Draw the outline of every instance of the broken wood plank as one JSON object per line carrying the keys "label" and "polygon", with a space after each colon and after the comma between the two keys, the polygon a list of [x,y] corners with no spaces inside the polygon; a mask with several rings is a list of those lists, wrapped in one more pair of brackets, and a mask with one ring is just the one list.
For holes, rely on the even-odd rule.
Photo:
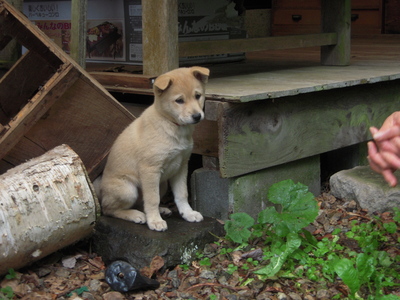
{"label": "broken wood plank", "polygon": [[[94,79],[60,48],[26,18],[23,14],[12,7],[5,1],[0,1],[0,7],[2,11],[0,18],[0,36],[10,36],[29,50],[28,54],[19,61],[17,65],[4,75],[0,83],[0,94],[9,97],[23,95],[15,102],[23,106],[17,111],[17,106],[6,99],[0,104],[4,106],[11,105],[8,113],[2,117],[2,126],[8,128],[0,133],[0,172],[4,172],[15,164],[19,164],[31,158],[33,154],[41,154],[63,143],[69,144],[80,157],[84,163],[91,179],[95,179],[101,172],[110,149],[117,136],[134,120],[134,116],[127,111],[121,104],[116,101],[106,89]],[[9,87],[7,83],[16,80],[15,86],[16,92],[8,91]],[[21,81],[30,81],[31,85],[27,84],[28,91],[24,91],[25,84],[17,86]],[[34,72],[43,68],[50,70],[39,76]]]}
{"label": "broken wood plank", "polygon": [[37,53],[46,59],[47,63],[54,67],[58,66],[63,62],[65,62],[66,54],[58,46],[53,43],[45,43],[49,38],[21,13],[12,6],[8,5],[6,1],[0,1],[0,6],[5,8],[0,15],[0,36],[10,36],[28,49],[36,49]]}
{"label": "broken wood plank", "polygon": [[90,72],[89,74],[95,78],[99,83],[110,88],[113,87],[117,89],[120,87],[126,88],[143,89],[152,89],[155,78],[154,76],[149,76],[138,74],[121,73],[107,72]]}
{"label": "broken wood plank", "polygon": [[188,56],[208,55],[217,54],[242,52],[246,52],[267,50],[286,49],[307,47],[333,45],[337,44],[338,35],[335,33],[322,33],[318,34],[297,35],[291,36],[279,36],[260,38],[240,39],[220,40],[188,42],[181,42],[179,45],[179,56],[183,57]]}
{"label": "broken wood plank", "polygon": [[[79,72],[70,65],[63,65],[57,72],[19,112],[8,124],[11,128],[4,135],[0,137],[0,158],[4,157],[8,151],[10,151],[16,144],[36,123],[50,108],[61,96],[61,95],[67,91],[78,78]],[[0,89],[6,88],[1,86],[0,85]]]}
{"label": "broken wood plank", "polygon": [[22,107],[28,103],[33,95],[37,92],[52,75],[56,73],[57,69],[47,63],[47,61],[40,55],[36,52],[32,51],[28,51],[25,55],[20,58],[12,67],[7,76],[3,76],[0,80],[0,124],[7,124],[11,119],[15,117]]}

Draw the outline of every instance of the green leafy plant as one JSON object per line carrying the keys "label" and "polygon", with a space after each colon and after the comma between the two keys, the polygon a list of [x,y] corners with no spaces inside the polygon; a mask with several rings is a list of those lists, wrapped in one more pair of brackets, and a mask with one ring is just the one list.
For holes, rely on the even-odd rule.
{"label": "green leafy plant", "polygon": [[[9,286],[7,286],[3,288],[0,288],[0,299],[2,300],[13,299],[14,297],[14,293],[13,289]],[[11,280],[15,278],[16,278],[16,273],[14,269],[10,268],[8,273],[5,277],[6,279]]]}
{"label": "green leafy plant", "polygon": [[292,180],[286,180],[275,184],[268,190],[268,200],[273,203],[279,206],[278,210],[274,207],[270,207],[260,212],[258,216],[258,223],[263,224],[270,224],[271,230],[274,231],[277,236],[284,237],[292,233],[298,233],[300,230],[314,221],[318,213],[318,206],[313,194],[308,191],[308,187],[300,183],[295,184]]}
{"label": "green leafy plant", "polygon": [[5,277],[5,278],[10,280],[16,278],[16,273],[14,269],[12,268],[11,267],[8,271],[8,273]]}
{"label": "green leafy plant", "polygon": [[226,232],[226,237],[230,239],[236,243],[241,244],[247,242],[250,237],[251,237],[251,233],[250,229],[255,223],[254,219],[246,213],[237,213],[231,215],[231,220],[226,221],[224,228]]}
{"label": "green leafy plant", "polygon": [[270,207],[264,210],[259,213],[256,226],[254,219],[245,213],[237,213],[231,215],[231,220],[226,222],[225,227],[226,237],[234,242],[242,245],[249,242],[253,238],[260,237],[264,234],[269,235],[267,241],[270,241],[270,245],[266,250],[265,256],[270,263],[254,272],[264,278],[268,278],[273,276],[280,271],[289,256],[299,248],[302,243],[302,239],[299,233],[302,228],[313,222],[318,213],[318,207],[313,195],[308,190],[307,186],[300,183],[295,184],[292,180],[286,180],[273,185],[268,192],[268,199],[278,207]]}
{"label": "green leafy plant", "polygon": [[14,294],[13,289],[9,286],[7,286],[3,288],[0,288],[0,299],[4,300],[8,299],[12,299],[14,298]]}
{"label": "green leafy plant", "polygon": [[[244,271],[251,272],[263,280],[277,276],[294,277],[306,276],[309,280],[334,282],[338,278],[349,287],[349,299],[362,299],[359,294],[361,288],[368,289],[368,300],[385,300],[400,299],[397,295],[385,295],[384,288],[396,286],[400,279],[399,270],[399,258],[395,261],[386,252],[381,250],[381,245],[387,242],[391,234],[395,237],[400,219],[400,210],[395,208],[393,221],[384,223],[378,218],[373,219],[369,222],[362,223],[358,221],[351,222],[351,230],[344,233],[338,228],[334,230],[329,238],[325,237],[318,241],[313,235],[304,228],[314,221],[318,213],[319,209],[316,201],[306,186],[300,183],[295,184],[292,180],[286,180],[272,185],[268,192],[268,199],[275,205],[260,212],[256,221],[246,213],[240,213],[232,214],[229,221],[225,222],[226,239],[236,244],[236,249],[244,249],[255,241],[260,239],[264,241],[263,256],[262,261],[248,260],[240,265],[229,264],[226,271],[231,274],[236,271]],[[340,236],[344,236],[356,242],[361,251],[357,252],[340,244]],[[228,255],[234,250],[230,247],[221,249],[221,254]],[[251,282],[251,278],[247,278],[245,282]],[[334,297],[339,299],[340,295]]]}
{"label": "green leafy plant", "polygon": [[202,266],[211,266],[211,263],[210,258],[206,257],[199,261],[199,264]]}
{"label": "green leafy plant", "polygon": [[79,288],[74,290],[67,294],[68,297],[70,297],[74,294],[78,295],[79,296],[83,294],[85,292],[89,291],[88,287],[87,286],[83,286]]}

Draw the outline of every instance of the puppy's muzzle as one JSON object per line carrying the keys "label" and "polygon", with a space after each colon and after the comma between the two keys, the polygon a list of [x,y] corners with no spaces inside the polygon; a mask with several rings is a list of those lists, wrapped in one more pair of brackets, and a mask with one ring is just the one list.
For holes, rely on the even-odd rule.
{"label": "puppy's muzzle", "polygon": [[202,117],[201,113],[195,113],[197,114],[192,114],[192,118],[194,123],[197,123],[201,121]]}

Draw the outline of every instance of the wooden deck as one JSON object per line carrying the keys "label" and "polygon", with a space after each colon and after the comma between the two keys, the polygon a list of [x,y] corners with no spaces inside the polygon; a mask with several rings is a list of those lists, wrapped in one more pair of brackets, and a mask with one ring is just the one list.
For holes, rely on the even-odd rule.
{"label": "wooden deck", "polygon": [[[400,79],[400,35],[378,35],[365,37],[353,37],[351,43],[351,60],[349,66],[322,66],[320,62],[320,47],[303,48],[250,52],[246,54],[246,61],[216,64],[207,66],[211,69],[211,76],[207,88],[207,98],[217,100],[233,102],[245,102],[283,97],[287,96],[346,87],[391,80]],[[151,80],[155,76],[136,75],[142,72],[142,66],[87,63],[87,70],[109,90],[115,92],[152,95]],[[128,73],[103,72],[97,72],[114,69],[120,69]],[[123,75],[119,78],[119,74]]]}
{"label": "wooden deck", "polygon": [[400,75],[400,35],[379,35],[370,37],[356,37],[352,39],[351,52],[351,61],[349,66],[320,66],[320,47],[283,50],[274,50],[246,53],[246,61],[238,63],[215,65],[211,67],[211,75],[207,90],[209,98],[237,102],[245,102],[282,97],[313,92],[399,79]]}
{"label": "wooden deck", "polygon": [[211,78],[207,87],[208,99],[206,103],[206,121],[198,125],[195,137],[195,153],[202,154],[204,169],[195,171],[192,176],[193,187],[192,191],[194,206],[205,215],[225,218],[232,212],[246,212],[254,216],[267,205],[266,192],[273,183],[287,179],[306,184],[314,194],[319,194],[323,175],[366,163],[366,141],[371,138],[368,127],[379,126],[390,113],[400,109],[400,35],[384,35],[372,37],[353,38],[350,66],[321,66],[319,48],[311,48],[247,53],[247,61],[210,66]]}

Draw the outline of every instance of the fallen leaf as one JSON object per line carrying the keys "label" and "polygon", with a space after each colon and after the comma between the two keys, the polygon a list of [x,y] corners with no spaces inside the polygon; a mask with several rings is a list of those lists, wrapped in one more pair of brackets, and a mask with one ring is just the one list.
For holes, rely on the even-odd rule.
{"label": "fallen leaf", "polygon": [[141,274],[146,277],[150,278],[163,267],[165,263],[164,262],[163,258],[159,256],[155,256],[152,260],[150,264],[150,267],[143,267],[140,271]]}
{"label": "fallen leaf", "polygon": [[72,269],[75,267],[77,260],[77,259],[74,255],[73,257],[63,258],[62,261],[62,265],[67,268]]}
{"label": "fallen leaf", "polygon": [[263,256],[263,252],[261,248],[258,248],[251,251],[243,253],[241,257],[242,259],[253,258],[253,259],[261,261]]}
{"label": "fallen leaf", "polygon": [[88,262],[95,267],[96,267],[101,270],[104,270],[105,269],[105,265],[104,262],[103,262],[101,257],[96,257],[93,259],[88,259]]}
{"label": "fallen leaf", "polygon": [[121,293],[113,291],[114,292],[109,292],[103,295],[103,300],[125,300],[126,298]]}
{"label": "fallen leaf", "polygon": [[239,265],[240,263],[241,258],[242,260],[242,252],[238,251],[233,251],[231,254],[232,260],[235,265]]}

